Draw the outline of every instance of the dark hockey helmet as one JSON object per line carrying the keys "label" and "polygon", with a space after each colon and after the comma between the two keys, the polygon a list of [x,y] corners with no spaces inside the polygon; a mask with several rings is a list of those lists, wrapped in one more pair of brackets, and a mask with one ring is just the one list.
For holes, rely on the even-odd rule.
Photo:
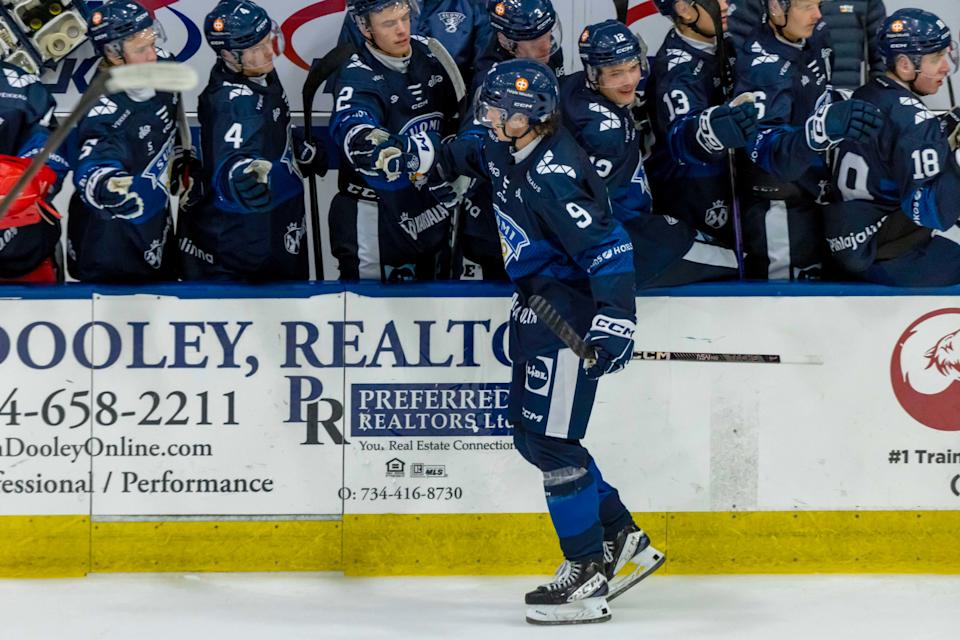
{"label": "dark hockey helmet", "polygon": [[942,20],[934,14],[918,8],[904,8],[896,11],[885,19],[878,31],[877,46],[887,68],[894,69],[898,56],[905,55],[912,61],[915,67],[919,69],[922,57],[927,54],[948,50],[952,63],[956,68],[958,52],[957,42],[952,39],[950,30]]}
{"label": "dark hockey helmet", "polygon": [[[793,4],[802,2],[799,0],[762,0],[762,22],[767,22],[772,16],[777,18],[776,23],[780,23],[785,22],[788,11]],[[818,5],[825,4],[833,0],[819,0]],[[814,0],[808,0],[809,3]]]}
{"label": "dark hockey helmet", "polygon": [[408,7],[412,16],[419,15],[419,6],[417,0],[347,0],[347,9],[350,15],[360,29],[368,28],[368,18],[370,14],[380,12],[393,6]]}
{"label": "dark hockey helmet", "polygon": [[279,56],[283,51],[283,37],[278,26],[269,16],[266,10],[250,0],[221,0],[204,19],[204,34],[209,45],[218,55],[225,51],[233,53],[239,60],[243,51],[256,46],[272,35],[274,53]]}
{"label": "dark hockey helmet", "polygon": [[599,86],[602,68],[636,61],[640,65],[642,77],[647,77],[649,69],[646,44],[642,39],[617,20],[610,19],[603,22],[585,27],[579,41],[579,54],[588,78],[592,85]]}
{"label": "dark hockey helmet", "polygon": [[559,89],[556,77],[550,68],[539,62],[527,59],[514,59],[497,64],[488,72],[478,93],[475,114],[477,121],[486,126],[492,128],[496,125],[503,127],[511,120],[522,116],[529,126],[545,123],[555,117],[559,109]]}
{"label": "dark hockey helmet", "polygon": [[661,14],[668,17],[675,18],[676,16],[676,5],[680,2],[684,2],[689,5],[694,6],[697,4],[697,0],[654,0],[654,3]]}
{"label": "dark hockey helmet", "polygon": [[548,33],[552,34],[551,54],[560,48],[562,37],[562,30],[560,22],[551,0],[489,0],[488,9],[492,28],[503,35],[509,41],[514,43],[536,40]]}
{"label": "dark hockey helmet", "polygon": [[126,39],[152,27],[155,31],[158,43],[163,41],[164,37],[162,28],[145,8],[136,2],[128,0],[113,0],[102,5],[91,13],[88,20],[88,33],[96,52],[102,56],[109,51],[122,57],[122,43]]}

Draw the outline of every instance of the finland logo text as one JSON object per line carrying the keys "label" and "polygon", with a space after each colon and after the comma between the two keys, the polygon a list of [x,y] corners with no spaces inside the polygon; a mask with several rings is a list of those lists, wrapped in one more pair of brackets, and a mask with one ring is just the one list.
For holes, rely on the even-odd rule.
{"label": "finland logo text", "polygon": [[597,103],[589,103],[589,110],[593,112],[598,113],[605,118],[600,124],[600,131],[602,132],[614,129],[619,129],[623,127],[620,118],[608,109]]}
{"label": "finland logo text", "polygon": [[501,239],[501,246],[504,264],[508,266],[513,261],[518,260],[523,249],[530,245],[529,237],[525,231],[509,216],[502,211],[498,205],[494,204],[494,208],[497,220],[498,228]]}
{"label": "finland logo text", "polygon": [[567,165],[553,163],[554,157],[552,150],[548,150],[543,156],[536,168],[537,172],[542,175],[551,174],[562,174],[573,178],[577,177],[576,173],[573,168]]}

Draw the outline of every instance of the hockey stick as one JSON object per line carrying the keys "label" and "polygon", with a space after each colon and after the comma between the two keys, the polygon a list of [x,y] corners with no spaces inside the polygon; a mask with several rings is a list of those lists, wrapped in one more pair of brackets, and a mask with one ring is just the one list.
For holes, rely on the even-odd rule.
{"label": "hockey stick", "polygon": [[[720,59],[721,82],[724,95],[726,100],[731,100],[734,88],[729,66],[725,35],[719,3],[715,0],[700,0],[700,3],[708,13],[713,23],[717,41],[717,54]],[[741,208],[737,192],[736,167],[736,153],[734,149],[727,149],[728,169],[731,193],[732,218],[734,231],[735,251],[737,260],[739,279],[745,280],[744,247]]]}
{"label": "hockey stick", "polygon": [[[348,42],[330,51],[322,57],[313,60],[302,90],[304,117],[304,137],[306,143],[316,146],[313,130],[313,112],[315,97],[323,83],[349,59],[357,51],[352,43]],[[313,230],[313,239],[315,270],[316,280],[323,280],[324,276],[318,193],[316,182],[316,176],[311,175],[308,180],[311,222]]]}
{"label": "hockey stick", "polygon": [[40,170],[52,153],[56,151],[66,139],[73,128],[89,111],[102,95],[116,93],[136,89],[152,89],[165,92],[182,92],[192,90],[198,83],[197,73],[190,67],[184,64],[169,62],[162,62],[110,67],[99,72],[68,116],[49,137],[43,149],[33,158],[30,166],[0,203],[0,220],[4,217],[12,203]]}
{"label": "hockey stick", "polygon": [[[775,364],[823,365],[822,359],[817,356],[785,356],[777,354],[751,354],[638,350],[633,352],[632,360],[660,362],[664,361]],[[596,350],[583,339],[549,302],[539,295],[532,295],[528,301],[528,306],[547,327],[568,347],[589,366],[596,362]]]}

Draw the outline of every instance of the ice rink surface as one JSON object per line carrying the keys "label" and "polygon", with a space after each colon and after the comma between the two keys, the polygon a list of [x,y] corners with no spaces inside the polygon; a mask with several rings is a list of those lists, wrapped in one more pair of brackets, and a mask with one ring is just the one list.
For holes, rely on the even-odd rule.
{"label": "ice rink surface", "polygon": [[166,640],[249,640],[439,638],[459,640],[506,640],[511,638],[652,639],[808,640],[815,639],[893,640],[957,639],[960,633],[960,576],[653,576],[614,602],[612,622],[568,627],[534,627],[523,622],[522,593],[537,584],[538,578],[345,578],[336,574],[291,574],[103,574],[77,579],[41,580],[0,580],[0,638],[15,640],[161,639]]}

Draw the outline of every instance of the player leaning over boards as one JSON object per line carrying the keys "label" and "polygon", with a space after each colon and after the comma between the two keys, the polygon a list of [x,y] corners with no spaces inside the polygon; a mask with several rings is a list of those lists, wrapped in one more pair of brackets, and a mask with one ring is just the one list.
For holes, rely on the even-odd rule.
{"label": "player leaning over boards", "polygon": [[819,279],[826,250],[821,207],[828,202],[831,181],[827,164],[827,152],[844,139],[863,141],[875,135],[882,121],[877,108],[860,100],[845,100],[829,85],[833,53],[820,11],[821,0],[766,0],[768,15],[737,52],[736,95],[752,91],[761,114],[759,132],[746,148],[751,161],[743,163],[746,170],[739,173],[748,277],[764,279]]}
{"label": "player leaning over boards", "polygon": [[[79,154],[74,169],[75,192],[69,205],[67,259],[70,275],[82,281],[119,282],[175,280],[174,225],[169,205],[171,164],[176,140],[177,113],[180,97],[175,94],[147,89],[103,96],[78,126]],[[102,56],[101,65],[135,65],[171,58],[158,47],[163,41],[163,29],[140,4],[125,0],[111,0],[92,12],[89,19],[89,36],[97,53]]]}
{"label": "player leaning over boards", "polygon": [[848,141],[841,143],[835,169],[837,185],[843,201],[826,209],[827,241],[834,257],[851,275],[876,283],[898,286],[946,286],[960,283],[960,228],[956,225],[960,210],[960,119],[956,111],[939,120],[920,100],[938,92],[948,74],[956,68],[958,49],[946,24],[932,13],[919,9],[900,9],[885,20],[879,32],[878,43],[887,72],[856,91],[854,97],[875,104],[884,115],[884,127],[876,139],[860,143]]}
{"label": "player leaning over boards", "polygon": [[349,0],[348,9],[367,42],[340,68],[335,88],[335,106],[329,129],[345,157],[339,176],[339,192],[331,203],[329,220],[332,250],[339,263],[341,280],[373,279],[391,282],[435,279],[449,245],[450,209],[458,198],[448,183],[426,180],[442,137],[456,132],[458,105],[456,94],[447,72],[423,38],[411,35],[411,13],[417,10],[417,0]]}
{"label": "player leaning over boards", "polygon": [[[632,241],[636,282],[640,288],[670,286],[712,280],[735,279],[738,274],[736,255],[732,250],[700,241],[696,230],[684,221],[652,213],[650,191],[641,154],[640,135],[632,114],[639,83],[648,70],[645,44],[624,25],[614,19],[585,27],[579,42],[580,55],[585,70],[563,79],[561,96],[565,125],[588,155],[607,186],[614,216],[624,227]],[[668,201],[665,210],[684,192],[696,186],[685,183],[682,189],[673,188],[673,195],[661,194]],[[743,107],[745,118],[756,126],[756,112],[751,103]]]}
{"label": "player leaning over boards", "polygon": [[[509,413],[518,452],[542,472],[547,503],[565,558],[553,581],[527,594],[527,621],[536,624],[566,624],[609,620],[608,596],[630,587],[662,563],[663,556],[650,545],[648,537],[637,528],[615,489],[605,482],[591,455],[581,444],[593,406],[598,377],[621,370],[632,357],[635,316],[633,260],[629,237],[612,215],[605,185],[580,147],[560,123],[559,87],[552,70],[537,61],[517,59],[498,64],[487,73],[477,98],[476,120],[492,130],[501,144],[445,145],[440,156],[445,170],[464,176],[489,173],[493,182],[495,211],[504,248],[506,270],[516,288],[510,319],[510,356],[513,363]],[[598,351],[598,361],[588,368],[526,306],[526,300],[535,293],[546,297]],[[608,584],[608,579],[630,559],[639,566],[636,573]]]}
{"label": "player leaning over boards", "polygon": [[248,0],[221,0],[204,19],[205,39],[218,56],[206,87],[200,97],[198,111],[201,127],[202,152],[205,162],[203,199],[186,215],[181,215],[177,231],[183,279],[250,280],[305,280],[309,275],[302,177],[314,174],[315,148],[293,140],[288,100],[274,66],[274,58],[283,51],[279,29],[263,8]]}

